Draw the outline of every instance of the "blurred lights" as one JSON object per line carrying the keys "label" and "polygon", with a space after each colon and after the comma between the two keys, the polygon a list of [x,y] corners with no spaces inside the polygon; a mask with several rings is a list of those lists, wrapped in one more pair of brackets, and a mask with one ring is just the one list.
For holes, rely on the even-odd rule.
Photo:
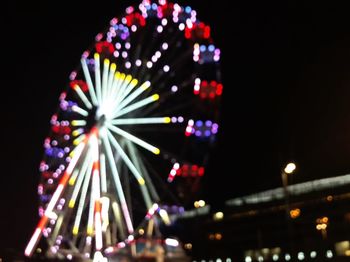
{"label": "blurred lights", "polygon": [[252,258],[250,256],[246,256],[248,257],[245,257],[245,262],[252,262]]}
{"label": "blurred lights", "polygon": [[165,240],[165,244],[169,246],[177,247],[179,244],[178,240],[170,238],[166,238]]}
{"label": "blurred lights", "polygon": [[198,200],[200,201],[195,201],[194,204],[195,209],[196,208],[200,208],[205,206],[206,204],[207,203],[203,200]]}
{"label": "blurred lights", "polygon": [[192,249],[192,244],[190,243],[186,243],[184,246],[185,249],[190,250]]}
{"label": "blurred lights", "polygon": [[303,252],[299,252],[297,256],[298,258],[298,260],[304,260],[305,258],[305,256]]}
{"label": "blurred lights", "polygon": [[317,252],[315,251],[311,251],[310,254],[310,258],[316,258],[317,254]]}
{"label": "blurred lights", "polygon": [[292,174],[295,170],[296,169],[296,165],[293,163],[288,163],[284,169],[284,172],[287,174]]}
{"label": "blurred lights", "polygon": [[331,250],[327,250],[326,255],[327,258],[332,258],[333,256],[333,252]]}
{"label": "blurred lights", "polygon": [[293,219],[295,219],[299,217],[301,212],[299,208],[294,209],[290,210],[289,214],[290,212],[290,217]]}
{"label": "blurred lights", "polygon": [[214,221],[219,221],[223,219],[224,217],[224,213],[220,211],[218,212],[216,212],[213,216]]}

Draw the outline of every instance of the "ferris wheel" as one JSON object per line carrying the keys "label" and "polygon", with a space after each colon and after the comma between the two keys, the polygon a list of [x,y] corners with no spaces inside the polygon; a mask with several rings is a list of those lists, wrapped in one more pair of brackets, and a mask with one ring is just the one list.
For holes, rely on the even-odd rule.
{"label": "ferris wheel", "polygon": [[144,0],[136,7],[128,7],[124,15],[112,19],[106,31],[98,34],[91,48],[83,53],[78,68],[70,74],[66,90],[60,95],[58,109],[51,119],[51,132],[44,142],[44,156],[40,166],[41,179],[38,188],[40,203],[39,211],[40,221],[25,250],[26,256],[31,256],[43,235],[46,240],[48,256],[72,259],[75,255],[99,260],[111,253],[130,248],[137,252],[135,242],[146,235],[148,240],[158,233],[156,225],[159,220],[171,225],[168,206],[186,201],[187,188],[195,185],[204,174],[210,148],[213,144],[218,130],[219,103],[223,88],[220,70],[220,50],[213,43],[210,27],[197,19],[196,10],[163,0],[155,2]]}

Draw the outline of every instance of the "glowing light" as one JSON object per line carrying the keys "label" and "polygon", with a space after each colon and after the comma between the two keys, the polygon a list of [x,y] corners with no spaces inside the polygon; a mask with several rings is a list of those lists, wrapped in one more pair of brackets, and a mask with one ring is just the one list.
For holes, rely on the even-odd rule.
{"label": "glowing light", "polygon": [[88,89],[93,103],[95,105],[97,105],[97,100],[96,96],[92,82],[88,67],[85,58],[82,58],[81,61],[82,66],[84,74],[86,80],[88,85]]}
{"label": "glowing light", "polygon": [[86,125],[86,121],[84,120],[73,120],[72,122],[71,120],[71,125],[74,126],[85,126]]}
{"label": "glowing light", "polygon": [[73,111],[78,113],[84,116],[88,116],[88,112],[81,108],[75,105],[71,107],[73,108],[72,109]]}
{"label": "glowing light", "polygon": [[164,42],[162,45],[162,49],[165,50],[169,49],[168,48],[168,43]]}
{"label": "glowing light", "polygon": [[84,93],[79,86],[79,85],[76,84],[73,89],[75,90],[79,97],[83,102],[85,106],[89,109],[93,108],[92,107],[92,106],[90,102]]}
{"label": "glowing light", "polygon": [[317,252],[315,251],[311,251],[310,254],[311,259],[312,258],[316,258],[317,254]]}
{"label": "glowing light", "polygon": [[293,163],[288,163],[284,169],[284,172],[287,174],[292,174],[295,170],[296,169],[296,165]]}
{"label": "glowing light", "polygon": [[166,238],[165,240],[165,244],[169,246],[177,247],[179,244],[178,240],[170,238]]}
{"label": "glowing light", "polygon": [[327,250],[326,255],[327,258],[332,258],[333,256],[333,254],[332,250]]}
{"label": "glowing light", "polygon": [[116,118],[135,110],[144,106],[148,104],[158,100],[160,95],[156,94],[154,95],[153,95],[137,102],[126,107],[122,109],[117,113],[113,116]]}
{"label": "glowing light", "polygon": [[155,154],[159,154],[160,152],[161,151],[157,148],[142,140],[121,129],[115,126],[107,124],[107,127],[112,131],[126,138],[144,148],[154,153]]}
{"label": "glowing light", "polygon": [[163,68],[164,73],[165,72],[169,72],[170,68],[168,65],[165,65]]}
{"label": "glowing light", "polygon": [[213,215],[213,219],[216,221],[219,221],[223,219],[224,217],[224,213],[220,211],[218,212],[217,212]]}

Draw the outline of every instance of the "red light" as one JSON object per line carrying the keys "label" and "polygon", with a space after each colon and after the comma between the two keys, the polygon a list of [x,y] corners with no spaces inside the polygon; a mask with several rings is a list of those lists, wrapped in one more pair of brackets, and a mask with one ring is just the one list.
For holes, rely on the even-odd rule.
{"label": "red light", "polygon": [[82,80],[74,80],[70,82],[70,86],[73,90],[74,89],[77,87],[75,86],[79,86],[82,91],[84,92],[88,91],[88,87],[86,82]]}
{"label": "red light", "polygon": [[109,52],[111,55],[115,50],[113,44],[106,41],[104,41],[96,43],[95,48],[96,46],[96,50],[98,53]]}
{"label": "red light", "polygon": [[125,17],[127,21],[126,23],[129,27],[133,25],[136,25],[145,26],[146,22],[145,18],[139,13],[134,13],[130,14]]}
{"label": "red light", "polygon": [[159,13],[163,14],[162,15],[162,17],[168,17],[172,16],[172,14],[174,10],[174,4],[172,3],[167,3],[163,5],[158,8]]}
{"label": "red light", "polygon": [[69,134],[71,131],[71,129],[67,126],[54,125],[53,127],[52,125],[52,131],[55,133],[63,135],[65,134]]}

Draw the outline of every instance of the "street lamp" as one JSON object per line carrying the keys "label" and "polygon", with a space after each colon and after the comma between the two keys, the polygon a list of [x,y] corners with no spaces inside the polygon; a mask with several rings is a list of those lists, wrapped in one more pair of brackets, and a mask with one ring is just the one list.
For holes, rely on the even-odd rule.
{"label": "street lamp", "polygon": [[295,163],[291,162],[286,165],[281,174],[282,181],[284,193],[284,196],[286,201],[286,205],[287,213],[289,213],[289,199],[288,182],[288,176],[294,173],[296,167]]}
{"label": "street lamp", "polygon": [[291,162],[289,162],[282,171],[281,174],[284,195],[285,201],[285,212],[287,225],[287,229],[290,247],[292,252],[294,250],[293,235],[292,237],[293,232],[291,227],[292,227],[290,219],[291,218],[290,209],[289,193],[288,186],[288,176],[292,175],[296,168],[296,167],[295,163]]}

